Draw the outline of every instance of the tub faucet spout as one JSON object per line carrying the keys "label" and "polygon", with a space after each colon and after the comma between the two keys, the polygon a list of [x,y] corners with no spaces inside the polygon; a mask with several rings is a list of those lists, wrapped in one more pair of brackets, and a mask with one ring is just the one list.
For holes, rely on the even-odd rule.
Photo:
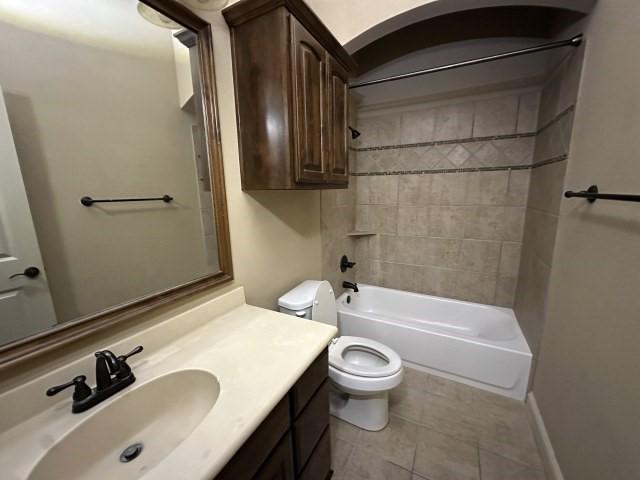
{"label": "tub faucet spout", "polygon": [[351,289],[355,292],[353,293],[358,293],[359,291],[357,284],[358,283],[352,283],[347,281],[343,281],[342,287],[345,288]]}

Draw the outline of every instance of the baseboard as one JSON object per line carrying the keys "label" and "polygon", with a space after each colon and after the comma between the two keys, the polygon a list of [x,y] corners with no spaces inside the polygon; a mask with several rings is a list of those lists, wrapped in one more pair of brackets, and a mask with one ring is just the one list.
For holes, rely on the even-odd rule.
{"label": "baseboard", "polygon": [[527,396],[526,402],[531,419],[535,439],[541,454],[546,476],[548,480],[565,480],[562,473],[549,437],[542,417],[536,401],[532,391]]}

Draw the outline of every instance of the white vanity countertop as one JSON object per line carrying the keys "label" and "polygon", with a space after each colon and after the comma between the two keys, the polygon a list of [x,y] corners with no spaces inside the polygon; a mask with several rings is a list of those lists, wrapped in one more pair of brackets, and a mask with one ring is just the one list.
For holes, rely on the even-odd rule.
{"label": "white vanity countertop", "polygon": [[[88,418],[106,408],[119,397],[153,379],[171,372],[188,369],[206,370],[216,376],[220,385],[220,394],[214,406],[190,435],[164,459],[140,478],[149,479],[213,479],[249,437],[312,362],[326,347],[337,332],[335,327],[286,315],[273,311],[246,305],[242,288],[238,288],[189,312],[155,326],[115,345],[105,346],[119,355],[137,343],[145,346],[143,353],[131,358],[130,363],[137,379],[133,385],[84,413],[71,414],[71,388],[64,399],[42,398],[47,387],[84,373],[93,378],[86,369],[94,360],[85,357],[76,363],[0,395],[0,410],[3,415],[19,412],[21,402],[28,403],[30,395],[41,395],[37,402],[45,407],[0,432],[0,470],[3,480],[26,480],[41,457],[58,441]],[[136,468],[143,466],[144,451],[138,460],[116,467],[113,472],[102,472],[102,479],[117,472],[117,468]],[[86,442],[100,444],[100,438],[87,438]],[[195,330],[184,331],[190,321]],[[77,370],[81,364],[85,370]]]}

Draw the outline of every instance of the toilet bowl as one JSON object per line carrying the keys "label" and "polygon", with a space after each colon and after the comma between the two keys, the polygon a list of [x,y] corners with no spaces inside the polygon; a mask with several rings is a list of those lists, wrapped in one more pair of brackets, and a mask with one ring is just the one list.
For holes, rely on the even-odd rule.
{"label": "toilet bowl", "polygon": [[[382,343],[362,337],[338,336],[329,343],[329,377],[332,383],[330,407],[332,415],[364,429],[374,431],[380,430],[386,426],[389,418],[388,409],[388,392],[400,384],[403,377],[402,360],[396,352]],[[307,281],[302,283],[278,299],[279,311],[304,319],[310,319],[339,327],[334,293],[328,281]]]}

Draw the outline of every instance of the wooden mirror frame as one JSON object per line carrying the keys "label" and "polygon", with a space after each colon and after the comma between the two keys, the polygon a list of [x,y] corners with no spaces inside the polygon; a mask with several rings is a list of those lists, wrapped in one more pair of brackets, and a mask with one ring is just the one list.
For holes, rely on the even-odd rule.
{"label": "wooden mirror frame", "polygon": [[199,65],[199,78],[202,92],[201,96],[207,154],[210,167],[214,212],[217,237],[217,247],[220,270],[216,273],[136,299],[91,316],[61,324],[50,329],[0,346],[0,371],[115,325],[122,324],[159,307],[232,280],[233,273],[221,141],[215,80],[212,33],[211,25],[176,0],[139,0],[146,4],[197,34],[197,41]]}

